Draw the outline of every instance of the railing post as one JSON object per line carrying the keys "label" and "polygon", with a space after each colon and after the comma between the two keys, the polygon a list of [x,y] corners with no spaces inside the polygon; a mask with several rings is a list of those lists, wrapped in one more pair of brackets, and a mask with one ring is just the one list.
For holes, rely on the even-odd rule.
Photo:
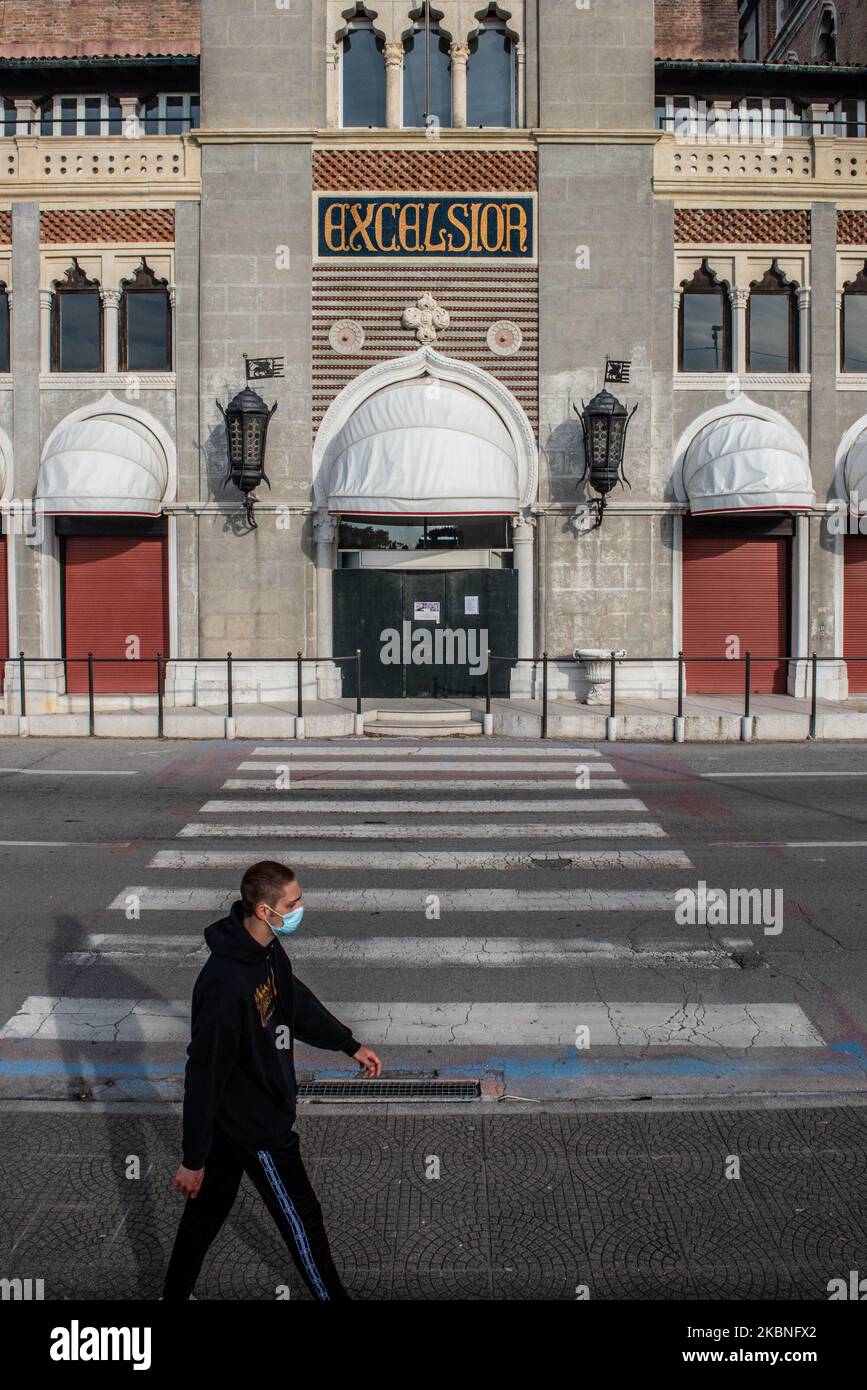
{"label": "railing post", "polygon": [[302,694],[303,665],[302,652],[298,650],[297,655],[297,716],[299,720],[303,717]]}
{"label": "railing post", "polygon": [[227,718],[233,719],[233,660],[231,651],[227,651],[227,655],[226,659],[227,665]]}
{"label": "railing post", "polygon": [[744,704],[744,717],[749,719],[751,711],[751,702],[750,698],[751,692],[751,654],[748,650],[745,655],[745,681]]}
{"label": "railing post", "polygon": [[88,693],[88,703],[89,735],[93,736],[95,732],[94,691],[94,682],[93,655],[92,651],[88,651],[87,659]]}
{"label": "railing post", "polygon": [[818,661],[817,654],[814,650],[811,657],[811,702],[809,736],[812,740],[816,738],[817,730],[817,681]]}
{"label": "railing post", "polygon": [[26,717],[26,692],[25,669],[25,655],[23,651],[19,651],[19,677],[20,699],[20,715],[22,718]]}
{"label": "railing post", "polygon": [[486,697],[485,712],[489,717],[491,713],[492,674],[491,650],[489,647],[486,652],[487,657],[486,676]]}
{"label": "railing post", "polygon": [[683,718],[684,694],[684,655],[682,651],[678,652],[678,684],[677,707],[677,718]]}
{"label": "railing post", "polygon": [[616,714],[616,658],[613,650],[610,656],[610,716],[613,720]]}
{"label": "railing post", "polygon": [[541,738],[546,740],[547,736],[548,712],[548,658],[546,650],[542,655],[542,668],[543,672],[542,697]]}
{"label": "railing post", "polygon": [[159,738],[163,738],[164,721],[163,678],[163,660],[162,656],[159,652],[156,657],[157,675],[158,728],[156,733]]}
{"label": "railing post", "polygon": [[362,710],[362,649],[356,649],[356,714],[361,716]]}

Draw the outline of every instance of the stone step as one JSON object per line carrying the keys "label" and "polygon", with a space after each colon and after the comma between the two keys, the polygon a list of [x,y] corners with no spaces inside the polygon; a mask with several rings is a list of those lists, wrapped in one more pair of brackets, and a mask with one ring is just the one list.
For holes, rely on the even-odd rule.
{"label": "stone step", "polygon": [[482,734],[483,730],[481,723],[475,722],[448,725],[420,724],[410,725],[379,722],[374,720],[370,722],[365,718],[364,731],[365,735],[375,737],[395,737],[421,739],[477,736]]}
{"label": "stone step", "polygon": [[451,707],[439,709],[426,709],[410,708],[405,710],[391,709],[375,710],[365,716],[365,721],[372,720],[390,724],[401,725],[424,726],[445,724],[449,725],[466,723],[472,720],[472,713],[468,708]]}

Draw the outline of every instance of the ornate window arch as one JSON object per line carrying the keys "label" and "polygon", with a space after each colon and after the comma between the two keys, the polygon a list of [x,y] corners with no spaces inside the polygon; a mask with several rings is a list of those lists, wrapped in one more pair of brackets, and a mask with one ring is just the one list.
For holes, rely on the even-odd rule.
{"label": "ornate window arch", "polygon": [[840,327],[840,363],[842,372],[867,373],[867,259],[852,280],[845,282],[841,302]]}
{"label": "ornate window arch", "polygon": [[346,23],[336,37],[340,55],[340,125],[344,127],[365,127],[384,128],[386,124],[386,93],[385,36],[382,30],[375,26],[376,13],[366,8],[362,0],[358,1],[344,16]]}
{"label": "ornate window arch", "polygon": [[170,371],[172,364],[172,313],[167,279],[156,276],[143,254],[139,265],[131,277],[121,280],[119,361],[121,370],[142,371]]}
{"label": "ornate window arch", "polygon": [[469,36],[469,54],[467,78],[467,126],[472,127],[514,127],[516,123],[517,75],[516,67],[517,32],[508,25],[509,14],[493,1],[476,16],[481,21]]}
{"label": "ornate window arch", "polygon": [[77,257],[73,256],[71,265],[65,273],[65,279],[53,281],[51,349],[51,370],[55,372],[80,371],[102,371],[104,360],[104,336],[101,289],[99,281],[90,279],[79,264]]}
{"label": "ornate window arch", "polygon": [[827,2],[822,8],[819,15],[814,43],[814,56],[817,61],[832,62],[837,62],[837,17],[834,5]]}
{"label": "ornate window arch", "polygon": [[799,286],[784,274],[775,257],[762,277],[752,282],[747,303],[746,337],[747,341],[747,371],[759,373],[794,372],[799,371],[799,344],[797,290]]}
{"label": "ornate window arch", "polygon": [[705,256],[691,278],[682,281],[678,317],[678,371],[685,372],[732,371],[732,356],[731,307],[728,284],[719,278],[711,268]]}
{"label": "ornate window arch", "polygon": [[[442,25],[444,11],[423,0],[411,10],[412,27],[403,34],[404,57],[403,64],[403,127],[437,126],[448,127],[452,126],[452,64],[450,51],[453,37]],[[430,39],[430,52],[426,52],[428,35]]]}

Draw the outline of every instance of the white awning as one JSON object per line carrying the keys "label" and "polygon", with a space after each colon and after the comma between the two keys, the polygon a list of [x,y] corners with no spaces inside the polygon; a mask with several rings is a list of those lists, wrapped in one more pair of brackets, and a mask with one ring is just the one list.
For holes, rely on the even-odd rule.
{"label": "white awning", "polygon": [[130,514],[159,515],[168,484],[168,466],[163,449],[155,435],[141,422],[128,416],[107,413],[63,423],[49,439],[39,469],[36,498],[38,506],[47,514]]}
{"label": "white awning", "polygon": [[514,441],[502,420],[487,402],[465,388],[434,378],[419,378],[385,388],[368,399],[352,414],[328,446],[325,457],[329,510],[336,513],[500,514],[518,511],[520,495],[519,469]]}
{"label": "white awning", "polygon": [[693,514],[725,512],[810,509],[814,498],[807,448],[795,429],[782,418],[771,413],[752,414],[746,411],[718,416],[703,426],[690,442],[683,459],[680,487]]}
{"label": "white awning", "polygon": [[850,510],[858,515],[867,513],[867,427],[856,438],[849,448],[844,461],[844,478]]}

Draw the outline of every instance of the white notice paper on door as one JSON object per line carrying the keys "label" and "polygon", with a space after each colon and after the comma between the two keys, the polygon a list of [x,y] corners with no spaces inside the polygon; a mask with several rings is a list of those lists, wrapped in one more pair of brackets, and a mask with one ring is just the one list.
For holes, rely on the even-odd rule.
{"label": "white notice paper on door", "polygon": [[414,620],[440,622],[440,601],[414,601]]}
{"label": "white notice paper on door", "polygon": [[479,596],[475,595],[465,595],[464,604],[465,602],[465,615],[479,615]]}

